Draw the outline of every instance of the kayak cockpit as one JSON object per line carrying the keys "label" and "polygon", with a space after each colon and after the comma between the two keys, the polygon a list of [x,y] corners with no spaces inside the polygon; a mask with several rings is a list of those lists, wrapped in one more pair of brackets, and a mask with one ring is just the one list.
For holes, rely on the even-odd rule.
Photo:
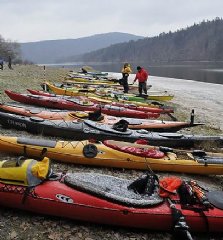
{"label": "kayak cockpit", "polygon": [[117,177],[99,174],[91,173],[73,173],[71,174],[67,174],[64,179],[65,184],[71,187],[108,200],[130,206],[139,207],[146,207],[156,205],[162,203],[163,199],[159,197],[158,192],[159,188],[158,183],[154,185],[153,191],[149,193],[144,193],[140,194],[129,187],[131,185],[132,181],[126,179],[122,179]]}
{"label": "kayak cockpit", "polygon": [[106,145],[106,146],[119,151],[131,154],[142,157],[154,158],[158,158],[159,159],[164,157],[165,155],[166,154],[161,151],[160,151],[154,147],[147,145],[138,144],[134,143],[130,143],[122,142],[111,140],[107,140],[103,141],[103,144]]}

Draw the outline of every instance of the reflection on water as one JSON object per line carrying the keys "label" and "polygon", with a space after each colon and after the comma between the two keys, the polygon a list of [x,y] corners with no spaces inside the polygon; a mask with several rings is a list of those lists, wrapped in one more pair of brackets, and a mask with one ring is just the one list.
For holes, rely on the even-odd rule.
{"label": "reflection on water", "polygon": [[[194,80],[199,81],[219,84],[223,84],[223,62],[207,62],[209,61],[201,62],[191,62],[182,62],[160,63],[131,63],[132,69],[135,74],[137,65],[143,66],[149,71],[150,75],[155,76],[167,77],[174,78]],[[107,72],[120,72],[122,67],[123,63],[119,63],[78,63],[60,64],[56,66],[73,67],[80,67],[86,65],[90,66],[100,71]]]}
{"label": "reflection on water", "polygon": [[161,64],[157,65],[155,64],[150,66],[150,74],[152,75],[165,77],[169,77],[194,80],[205,82],[220,84],[223,84],[223,62],[191,62],[186,62],[183,64],[179,64],[175,63],[166,65],[167,64]]}

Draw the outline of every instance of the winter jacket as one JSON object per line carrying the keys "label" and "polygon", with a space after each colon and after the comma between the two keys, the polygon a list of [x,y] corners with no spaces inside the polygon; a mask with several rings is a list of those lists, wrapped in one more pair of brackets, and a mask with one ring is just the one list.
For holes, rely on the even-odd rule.
{"label": "winter jacket", "polygon": [[141,68],[141,70],[140,70],[136,73],[136,77],[135,77],[134,81],[137,80],[141,83],[146,82],[148,78],[148,73],[145,69]]}
{"label": "winter jacket", "polygon": [[132,71],[130,65],[127,66],[122,68],[121,72],[124,74],[128,74],[129,75]]}

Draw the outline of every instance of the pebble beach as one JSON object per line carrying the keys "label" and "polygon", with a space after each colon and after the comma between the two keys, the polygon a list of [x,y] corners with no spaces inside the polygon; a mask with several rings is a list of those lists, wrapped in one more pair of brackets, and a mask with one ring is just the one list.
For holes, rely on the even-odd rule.
{"label": "pebble beach", "polygon": [[[101,239],[106,240],[156,240],[160,239],[165,240],[173,239],[170,233],[166,233],[115,227],[86,223],[59,218],[46,216],[10,209],[0,207],[0,239],[8,240],[12,239],[25,240],[48,240],[97,240]],[[195,109],[195,121],[204,123],[206,125],[184,130],[187,134],[191,133],[209,135],[223,135],[223,93],[223,85],[199,82],[191,80],[187,80],[149,76],[148,84],[152,85],[151,91],[166,91],[174,95],[174,99],[169,104],[175,108],[175,116],[180,120],[184,121],[190,119],[191,110]],[[60,82],[71,69],[63,68],[46,67],[33,65],[15,65],[12,71],[6,67],[2,72],[0,69],[0,89],[1,103],[12,102],[4,92],[5,88],[18,92],[25,93],[27,88],[41,90],[40,84],[45,81],[49,81],[53,83]],[[140,171],[77,166],[78,165],[53,162],[52,165],[54,171],[64,171],[71,172],[80,171],[104,173],[130,179],[134,179],[140,176],[144,172]],[[198,181],[202,181],[217,189],[222,189],[223,185],[223,175],[219,176],[203,176],[197,175],[195,176],[183,174],[175,174],[186,179],[192,177]],[[22,134],[29,135],[28,133],[21,132],[14,130],[0,128],[0,134],[21,136]],[[195,234],[195,239],[207,239],[218,240],[223,239],[222,236],[217,235]],[[8,159],[12,157],[1,153],[1,159]],[[131,83],[135,76],[132,73],[129,80]],[[168,173],[158,173],[158,175],[168,175]],[[112,74],[116,77],[120,74]]]}

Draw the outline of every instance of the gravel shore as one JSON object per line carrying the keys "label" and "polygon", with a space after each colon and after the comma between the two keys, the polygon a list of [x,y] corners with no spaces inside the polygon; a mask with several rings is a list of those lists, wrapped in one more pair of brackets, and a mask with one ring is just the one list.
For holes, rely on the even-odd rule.
{"label": "gravel shore", "polygon": [[[148,231],[99,225],[46,216],[24,212],[20,210],[14,210],[0,207],[0,239],[5,240],[11,239],[26,240],[44,240],[48,239],[53,240],[97,240],[101,239],[106,240],[156,240],[158,239],[167,240],[171,239],[171,233],[165,233]],[[181,120],[189,119],[191,110],[195,108],[196,121],[205,123],[207,125],[189,129],[185,129],[186,133],[215,134],[222,134],[223,129],[223,125],[222,121],[223,85],[212,84],[176,79],[149,76],[149,82],[152,86],[151,91],[167,91],[175,95],[170,104],[176,108],[176,116]],[[0,86],[1,102],[12,102],[4,93],[4,89],[9,89],[19,92],[26,92],[27,88],[41,90],[40,85],[45,80],[53,82],[58,82],[62,80],[69,69],[63,68],[45,68],[33,65],[25,66],[14,66],[14,70],[5,69],[4,71],[0,71]],[[110,174],[116,176],[131,179],[135,179],[143,173],[142,171],[87,167],[79,166],[72,164],[59,163],[53,162],[52,166],[55,171],[66,171],[70,172],[81,171],[87,171]],[[223,185],[223,181],[222,176],[195,176],[183,174],[175,174],[184,178],[192,178],[210,185],[217,189],[222,189]],[[196,234],[194,239],[207,239],[218,240],[223,239],[221,235]],[[30,134],[13,130],[8,130],[0,128],[0,133],[3,134],[21,136]],[[1,158],[9,159],[14,157],[1,154]],[[160,175],[168,175],[168,173],[157,173]],[[131,74],[130,81],[135,77]]]}
{"label": "gravel shore", "polygon": [[155,89],[164,90],[174,94],[175,98],[171,102],[177,104],[185,111],[190,111],[191,109],[195,109],[195,113],[198,117],[197,120],[203,122],[207,125],[214,128],[218,129],[223,130],[223,120],[222,122],[223,116],[223,85],[218,84],[214,84],[189,80],[156,77],[152,76],[149,81]]}

